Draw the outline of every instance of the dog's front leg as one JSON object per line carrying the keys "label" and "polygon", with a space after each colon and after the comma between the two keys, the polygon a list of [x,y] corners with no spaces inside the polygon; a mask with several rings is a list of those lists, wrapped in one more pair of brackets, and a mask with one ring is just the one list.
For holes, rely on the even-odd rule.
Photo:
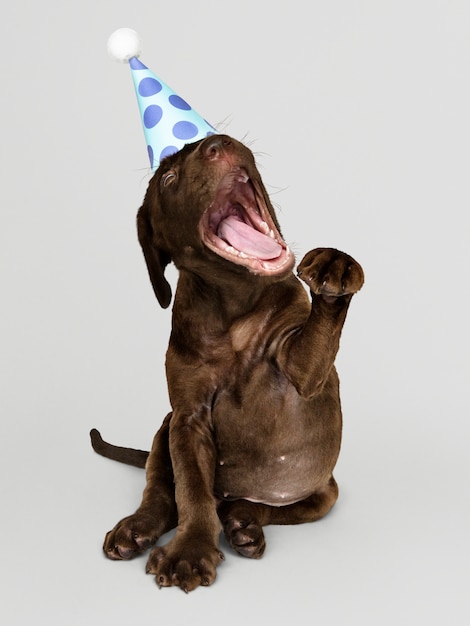
{"label": "dog's front leg", "polygon": [[304,325],[291,334],[281,346],[278,356],[278,364],[300,394],[305,397],[312,397],[322,389],[333,366],[338,349],[341,332],[352,296],[363,286],[364,276],[361,266],[350,256],[337,250],[329,248],[320,248],[307,253],[298,267],[298,275],[309,287],[312,298],[312,305],[310,314]]}
{"label": "dog's front leg", "polygon": [[167,545],[155,548],[151,553],[147,567],[147,572],[155,575],[157,584],[161,586],[177,585],[187,593],[200,585],[209,585],[214,581],[216,574],[216,567],[223,557],[218,545],[221,526],[216,511],[216,504],[213,492],[215,465],[215,448],[210,425],[210,409],[203,406],[197,412],[189,414],[183,411],[174,410],[170,428],[170,446],[175,482],[175,495],[178,513],[178,524],[175,536]]}

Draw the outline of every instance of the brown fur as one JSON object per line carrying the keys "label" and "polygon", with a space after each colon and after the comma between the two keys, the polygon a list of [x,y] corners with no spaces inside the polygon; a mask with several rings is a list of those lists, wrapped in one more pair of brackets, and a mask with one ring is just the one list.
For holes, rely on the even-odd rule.
{"label": "brown fur", "polygon": [[[309,288],[310,296],[292,272],[294,261],[281,236],[278,223],[250,151],[238,142],[221,134],[191,145],[163,161],[151,181],[138,217],[138,234],[155,294],[162,307],[170,305],[171,289],[163,274],[166,265],[173,260],[180,273],[173,309],[172,329],[166,360],[167,381],[172,409],[157,433],[147,460],[146,453],[118,448],[104,442],[97,431],[92,431],[92,443],[99,453],[140,467],[146,462],[147,482],[141,505],[134,514],[120,521],[106,536],[103,550],[110,559],[129,559],[151,547],[165,531],[178,527],[169,544],[152,548],[146,570],[155,575],[158,586],[179,585],[185,592],[213,582],[220,559],[219,538],[221,523],[228,542],[241,555],[259,559],[266,548],[262,527],[268,524],[294,524],[316,520],[326,514],[337,500],[338,490],[332,473],[340,450],[342,422],[338,379],[334,364],[344,320],[352,296],[363,284],[363,270],[350,256],[331,248],[319,248],[307,253],[298,267],[298,276]],[[255,254],[239,255],[214,236],[226,212],[241,215],[250,228],[272,234],[277,242],[278,258],[258,260]]]}

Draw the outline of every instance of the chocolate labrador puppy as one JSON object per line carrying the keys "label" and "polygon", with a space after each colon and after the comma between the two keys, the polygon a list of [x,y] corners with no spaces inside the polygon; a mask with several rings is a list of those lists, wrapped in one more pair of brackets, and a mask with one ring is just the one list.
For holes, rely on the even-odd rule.
{"label": "chocolate labrador puppy", "polygon": [[149,453],[120,448],[105,443],[95,429],[91,439],[98,453],[125,462],[146,467],[146,485],[139,510],[119,522],[106,536],[103,550],[110,559],[129,559],[147,550],[165,533],[176,526],[176,533],[167,545],[152,548],[146,570],[155,576],[158,586],[177,585],[185,591],[214,582],[217,565],[223,557],[218,545],[221,524],[228,543],[241,555],[259,559],[266,548],[262,527],[268,524],[294,524],[318,520],[333,507],[339,492],[332,474],[340,449],[342,421],[338,379],[334,363],[350,299],[363,285],[363,270],[353,258],[335,249],[319,248],[307,253],[298,267],[298,276],[307,286],[311,296],[293,273],[294,257],[283,239],[276,216],[249,149],[229,136],[215,135],[188,146],[163,161],[151,180],[137,219],[139,239],[155,294],[162,308],[170,306],[171,288],[164,276],[165,266],[172,260],[180,272],[173,308],[172,329],[166,360],[166,371],[172,412],[165,418]]}

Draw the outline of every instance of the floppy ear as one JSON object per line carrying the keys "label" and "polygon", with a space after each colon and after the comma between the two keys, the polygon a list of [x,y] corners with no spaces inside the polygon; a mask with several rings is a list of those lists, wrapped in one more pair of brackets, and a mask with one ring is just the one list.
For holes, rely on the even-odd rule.
{"label": "floppy ear", "polygon": [[171,301],[172,294],[170,285],[164,276],[165,267],[171,262],[171,256],[165,251],[157,246],[154,240],[152,228],[146,207],[145,204],[139,209],[137,217],[137,224],[138,236],[145,260],[154,292],[158,301],[162,308],[167,308]]}

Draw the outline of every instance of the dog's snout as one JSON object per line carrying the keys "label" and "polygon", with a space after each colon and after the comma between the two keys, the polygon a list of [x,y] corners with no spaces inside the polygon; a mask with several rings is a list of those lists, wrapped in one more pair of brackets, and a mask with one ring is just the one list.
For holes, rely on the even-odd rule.
{"label": "dog's snout", "polygon": [[223,135],[216,135],[207,140],[205,147],[205,155],[208,160],[215,160],[223,157],[226,153],[231,151],[233,144],[231,138],[227,136]]}

